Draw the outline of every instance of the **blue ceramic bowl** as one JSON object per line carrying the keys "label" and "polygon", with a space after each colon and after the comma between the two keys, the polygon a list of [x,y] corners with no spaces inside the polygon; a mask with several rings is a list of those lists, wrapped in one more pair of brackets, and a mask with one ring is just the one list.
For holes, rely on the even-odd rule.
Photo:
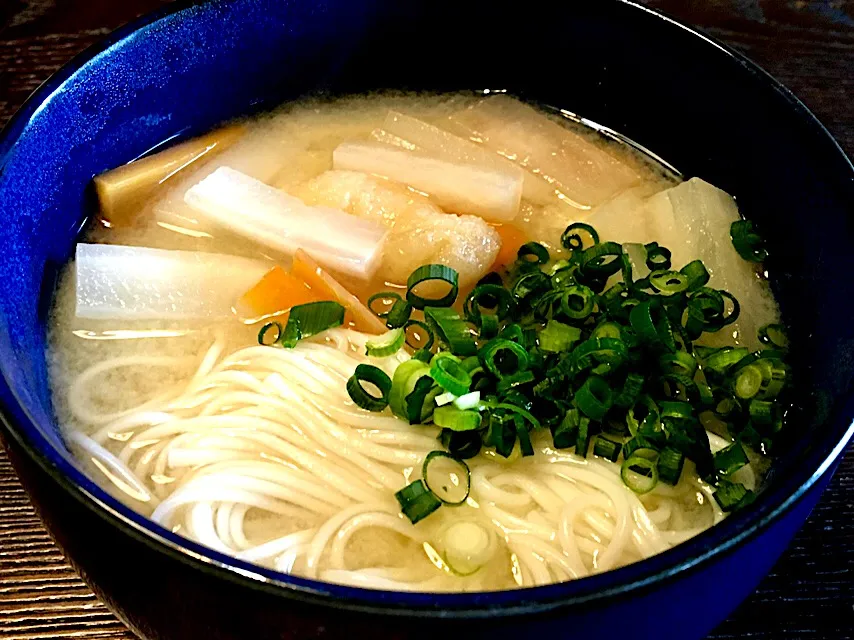
{"label": "blue ceramic bowl", "polygon": [[[854,324],[850,286],[854,170],[820,123],[784,88],[736,52],[683,25],[625,1],[533,3],[504,12],[492,1],[298,0],[225,0],[199,6],[175,7],[123,29],[64,68],[35,94],[8,127],[0,144],[0,220],[4,250],[0,266],[0,358],[3,431],[17,467],[51,533],[87,581],[128,625],[145,638],[244,638],[432,637],[450,631],[462,637],[520,638],[542,633],[551,637],[691,639],[704,636],[755,588],[807,517],[852,433],[847,392],[853,369]],[[234,560],[171,534],[111,498],[80,471],[58,435],[47,388],[44,322],[56,267],[66,261],[93,202],[88,187],[92,175],[130,160],[164,140],[205,130],[226,119],[311,92],[348,93],[385,88],[441,91],[497,87],[603,122],[664,157],[687,176],[698,175],[736,195],[744,213],[758,224],[773,248],[768,268],[793,339],[798,393],[796,409],[788,419],[789,446],[777,461],[757,505],[671,551],[623,569],[569,583],[499,593],[439,595],[368,591],[291,577]]]}

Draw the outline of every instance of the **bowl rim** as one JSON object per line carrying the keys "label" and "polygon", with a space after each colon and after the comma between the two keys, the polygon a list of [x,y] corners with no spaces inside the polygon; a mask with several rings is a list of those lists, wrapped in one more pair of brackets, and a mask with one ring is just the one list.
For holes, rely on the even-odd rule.
{"label": "bowl rim", "polygon": [[[503,591],[466,593],[425,593],[376,590],[333,584],[286,574],[241,561],[174,534],[121,503],[87,477],[72,460],[68,452],[59,450],[41,431],[19,397],[11,390],[5,369],[0,374],[4,393],[13,403],[0,405],[0,427],[45,473],[84,508],[155,551],[196,569],[241,586],[309,604],[332,606],[358,612],[419,617],[440,615],[446,619],[471,619],[541,613],[607,601],[628,593],[640,594],[701,568],[759,535],[793,508],[832,468],[854,435],[854,422],[843,423],[851,414],[851,389],[840,396],[826,424],[832,433],[823,437],[796,472],[776,482],[750,510],[732,516],[682,544],[650,558],[614,570],[568,582]],[[213,3],[198,4],[192,0],[182,0],[145,15],[116,30],[77,55],[44,82],[23,104],[0,133],[0,171],[4,167],[17,140],[26,134],[33,119],[72,78],[114,48],[125,46],[144,36],[153,26],[193,17],[194,13],[209,10]],[[721,54],[779,94],[796,117],[811,128],[810,134],[827,147],[821,151],[832,157],[854,178],[854,166],[837,142],[809,109],[787,88],[747,57],[694,27],[631,0],[612,0],[615,4],[646,15],[646,19],[661,20],[719,50]]]}

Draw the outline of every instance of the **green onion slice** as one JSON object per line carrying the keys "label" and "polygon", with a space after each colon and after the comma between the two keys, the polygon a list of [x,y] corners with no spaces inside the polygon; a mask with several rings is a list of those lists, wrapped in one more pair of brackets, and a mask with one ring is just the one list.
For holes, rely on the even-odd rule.
{"label": "green onion slice", "polygon": [[742,447],[738,442],[734,442],[720,450],[713,455],[715,470],[725,476],[731,475],[749,463],[747,456]]}
{"label": "green onion slice", "polygon": [[593,452],[595,456],[604,458],[612,462],[616,462],[621,452],[621,444],[601,435],[596,437]]}
{"label": "green onion slice", "polygon": [[[347,381],[346,388],[350,397],[356,405],[363,409],[376,412],[381,411],[389,405],[389,398],[392,387],[392,381],[386,373],[374,365],[360,364],[355,369],[354,373]],[[362,383],[369,383],[375,386],[380,392],[380,396],[375,396],[365,389]]]}
{"label": "green onion slice", "polygon": [[547,248],[541,244],[536,242],[529,242],[524,244],[518,249],[517,256],[518,260],[535,264],[543,265],[549,262],[550,256]]}
{"label": "green onion slice", "polygon": [[402,348],[405,340],[404,330],[401,328],[396,328],[366,341],[366,355],[372,357],[385,357],[393,355]]}
{"label": "green onion slice", "polygon": [[482,421],[480,413],[474,410],[461,410],[451,405],[445,405],[435,409],[433,413],[433,422],[438,426],[458,432],[475,430],[481,427]]}
{"label": "green onion slice", "polygon": [[758,339],[764,344],[770,345],[778,349],[787,349],[789,345],[789,340],[783,325],[774,323],[765,325],[758,330]]}
{"label": "green onion slice", "polygon": [[580,411],[593,420],[602,421],[608,411],[611,407],[613,402],[613,392],[605,379],[595,375],[588,378],[575,394],[574,399],[574,404],[578,407]]}
{"label": "green onion slice", "polygon": [[399,504],[404,515],[409,519],[412,524],[415,524],[437,510],[443,503],[431,492],[423,481],[419,479],[413,482],[394,494]]}
{"label": "green onion slice", "polygon": [[724,512],[730,512],[752,501],[749,497],[753,494],[740,483],[734,483],[727,480],[723,480],[719,482],[718,487],[713,496]]}
{"label": "green onion slice", "polygon": [[385,315],[386,325],[390,328],[399,328],[404,326],[411,316],[412,310],[412,306],[404,300],[400,299],[394,303],[389,312]]}
{"label": "green onion slice", "polygon": [[368,309],[380,318],[386,318],[396,302],[402,300],[401,296],[395,292],[386,291],[374,294],[369,297],[367,301],[367,305]]}
{"label": "green onion slice", "polygon": [[294,348],[298,341],[315,335],[332,328],[342,326],[344,319],[345,309],[340,303],[331,301],[319,301],[295,306],[291,309],[285,331],[281,341],[282,345],[287,348]]}
{"label": "green onion slice", "polygon": [[577,222],[568,226],[561,235],[561,243],[564,248],[573,251],[578,251],[584,248],[584,241],[578,231],[582,231],[589,236],[591,246],[600,243],[599,235],[591,225],[581,222]]}
{"label": "green onion slice", "polygon": [[539,348],[545,351],[555,353],[569,350],[571,346],[581,338],[582,332],[579,328],[556,321],[552,319],[548,321],[547,327],[538,333]]}
{"label": "green onion slice", "polygon": [[[271,322],[264,325],[260,330],[258,334],[258,341],[261,346],[273,346],[283,337],[283,326],[278,322]],[[271,333],[274,337],[270,338]]]}
{"label": "green onion slice", "polygon": [[668,296],[688,290],[690,285],[689,277],[677,271],[663,270],[652,271],[649,277],[649,284],[657,291]]}
{"label": "green onion slice", "polygon": [[645,494],[653,490],[658,482],[658,477],[657,461],[634,455],[624,461],[621,468],[621,478],[626,486],[639,495]]}
{"label": "green onion slice", "polygon": [[445,352],[441,352],[432,358],[430,373],[433,379],[445,390],[457,396],[461,396],[467,393],[472,383],[472,379],[468,372],[461,366],[459,358]]}
{"label": "green onion slice", "polygon": [[658,464],[657,464],[659,479],[669,485],[674,486],[678,483],[680,477],[684,466],[685,456],[679,451],[670,447],[665,447],[661,452],[658,458]]}
{"label": "green onion slice", "polygon": [[437,450],[429,453],[426,457],[422,466],[422,476],[427,487],[443,504],[450,506],[459,506],[466,502],[470,492],[471,474],[468,465],[462,460],[445,451]]}
{"label": "green onion slice", "polygon": [[527,369],[529,360],[528,353],[525,348],[515,342],[499,337],[488,342],[478,353],[478,357],[485,368],[493,375],[499,378],[517,373]]}
{"label": "green onion slice", "polygon": [[[429,352],[435,341],[435,332],[429,325],[424,322],[417,320],[410,320],[405,323],[403,327],[406,343],[414,349],[425,350]],[[418,330],[411,332],[408,330],[415,326]],[[426,336],[426,340],[421,334],[421,332]]]}
{"label": "green onion slice", "polygon": [[752,262],[763,262],[767,257],[768,253],[763,240],[759,234],[755,232],[752,221],[744,220],[739,220],[732,223],[730,229],[730,233],[733,245],[740,256],[745,260]]}
{"label": "green onion slice", "polygon": [[469,327],[455,310],[449,308],[432,306],[424,308],[424,315],[427,322],[435,331],[440,340],[445,343],[453,354],[461,356],[468,356],[477,353],[477,347],[471,331]]}
{"label": "green onion slice", "polygon": [[[458,291],[458,281],[459,277],[457,271],[450,267],[438,264],[428,264],[418,268],[408,277],[406,299],[414,308],[420,310],[426,307],[450,307],[456,299]],[[420,285],[430,282],[434,283],[441,282],[446,283],[450,288],[445,295],[435,298],[424,297],[416,293],[415,289]]]}

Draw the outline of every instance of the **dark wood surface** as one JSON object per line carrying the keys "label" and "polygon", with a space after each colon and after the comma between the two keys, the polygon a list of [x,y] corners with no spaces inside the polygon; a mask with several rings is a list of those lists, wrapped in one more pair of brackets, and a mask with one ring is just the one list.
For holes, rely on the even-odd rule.
{"label": "dark wood surface", "polygon": [[[850,155],[854,149],[854,0],[649,0],[645,3],[696,25],[746,53],[792,89],[828,127]],[[783,558],[754,595],[711,636],[718,639],[854,639],[854,451],[849,453],[826,495]],[[31,638],[128,639],[133,638],[71,570],[38,521],[4,454],[0,451],[0,638]],[[74,55],[120,25],[145,12],[168,3],[164,0],[0,0],[0,127],[38,85]]]}

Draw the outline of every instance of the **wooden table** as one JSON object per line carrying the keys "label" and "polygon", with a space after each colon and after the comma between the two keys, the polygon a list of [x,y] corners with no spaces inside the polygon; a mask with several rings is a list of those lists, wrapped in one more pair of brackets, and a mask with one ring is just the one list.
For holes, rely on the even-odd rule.
{"label": "wooden table", "polygon": [[[851,155],[854,149],[854,0],[647,0],[646,4],[704,28],[714,36],[743,51],[790,87],[819,117]],[[766,639],[854,639],[854,452],[850,452],[820,505],[783,559],[757,591],[712,637]],[[0,638],[97,638],[128,639],[132,637],[73,573],[38,521],[4,454],[0,451]],[[74,55],[126,21],[164,4],[166,0],[0,0],[0,123],[0,127],[38,85]]]}

